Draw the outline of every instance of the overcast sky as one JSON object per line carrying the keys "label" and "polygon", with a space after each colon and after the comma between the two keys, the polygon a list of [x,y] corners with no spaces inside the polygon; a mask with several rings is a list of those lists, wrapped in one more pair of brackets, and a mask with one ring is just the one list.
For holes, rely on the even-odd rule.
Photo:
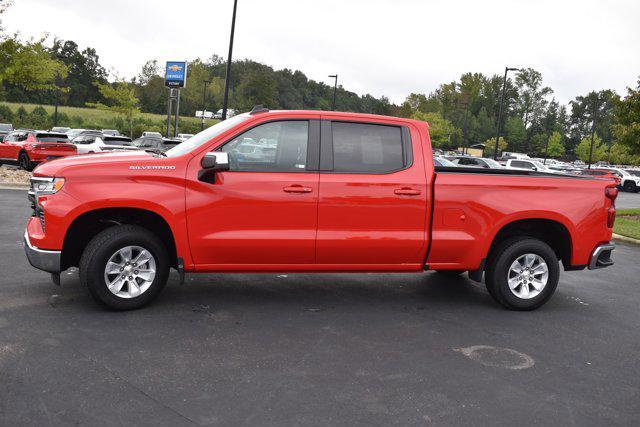
{"label": "overcast sky", "polygon": [[[279,68],[301,69],[309,78],[330,83],[327,74],[338,73],[341,85],[360,94],[385,95],[398,104],[411,92],[429,93],[442,83],[451,81],[468,71],[502,74],[504,66],[532,67],[542,72],[545,84],[554,89],[556,99],[564,103],[591,90],[610,88],[622,94],[627,86],[634,86],[640,73],[640,0],[314,0],[239,0],[234,51],[234,59],[248,58]],[[111,72],[127,78],[136,75],[143,63],[150,59],[163,61],[210,57],[213,53],[226,57],[233,0],[108,0],[16,0],[3,19],[6,30],[28,37],[48,33],[52,37],[75,40],[82,48],[89,46],[96,48],[102,63]]]}

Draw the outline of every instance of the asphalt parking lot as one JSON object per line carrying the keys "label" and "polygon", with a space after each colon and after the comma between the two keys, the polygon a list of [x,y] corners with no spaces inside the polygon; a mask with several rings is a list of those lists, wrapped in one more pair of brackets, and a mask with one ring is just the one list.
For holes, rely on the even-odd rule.
{"label": "asphalt parking lot", "polygon": [[0,404],[0,425],[117,425],[128,424],[161,425],[422,425],[426,424],[463,425],[493,424],[502,425],[637,425],[640,420],[640,309],[640,247],[620,245],[615,253],[615,267],[597,271],[563,273],[556,296],[539,311],[522,313],[505,311],[494,303],[482,286],[464,279],[443,279],[433,272],[417,275],[191,275],[181,288],[174,275],[161,297],[149,308],[120,314],[100,309],[79,284],[76,271],[63,274],[61,289],[52,285],[47,274],[30,268],[22,250],[22,233],[29,209],[24,191],[0,190]]}

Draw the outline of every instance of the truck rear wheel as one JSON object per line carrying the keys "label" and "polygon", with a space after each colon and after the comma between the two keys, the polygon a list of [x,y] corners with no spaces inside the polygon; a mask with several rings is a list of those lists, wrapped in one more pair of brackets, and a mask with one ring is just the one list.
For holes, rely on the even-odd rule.
{"label": "truck rear wheel", "polygon": [[485,274],[485,281],[487,289],[492,297],[498,302],[507,308],[513,310],[534,310],[546,303],[554,293],[559,279],[559,263],[555,252],[544,242],[534,238],[521,237],[508,240],[499,245],[490,257]]}
{"label": "truck rear wheel", "polygon": [[127,310],[139,308],[147,304],[155,298],[165,286],[168,278],[169,268],[167,252],[161,241],[153,234],[144,228],[133,225],[121,225],[108,228],[95,236],[85,248],[80,261],[80,279],[82,284],[87,286],[93,298],[100,303],[114,310]]}

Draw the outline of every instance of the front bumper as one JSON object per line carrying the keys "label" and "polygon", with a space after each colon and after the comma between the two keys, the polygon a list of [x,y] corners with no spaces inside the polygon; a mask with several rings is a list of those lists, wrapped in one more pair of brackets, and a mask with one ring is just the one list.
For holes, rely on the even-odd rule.
{"label": "front bumper", "polygon": [[590,270],[608,267],[613,265],[615,263],[611,258],[611,253],[615,248],[615,244],[611,243],[603,244],[596,247],[591,255],[588,267]]}
{"label": "front bumper", "polygon": [[26,255],[31,265],[36,268],[51,273],[59,273],[61,270],[61,251],[43,250],[31,245],[28,234],[25,230],[24,239],[24,246]]}

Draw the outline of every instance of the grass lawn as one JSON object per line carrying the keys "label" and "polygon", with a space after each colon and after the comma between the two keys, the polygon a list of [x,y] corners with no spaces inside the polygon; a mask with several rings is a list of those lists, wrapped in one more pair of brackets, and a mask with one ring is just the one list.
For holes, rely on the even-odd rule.
{"label": "grass lawn", "polygon": [[640,209],[623,209],[617,211],[614,227],[614,233],[640,240]]}
{"label": "grass lawn", "polygon": [[[64,106],[59,106],[58,111],[65,114],[70,117],[75,116],[79,116],[85,121],[98,123],[107,122],[108,120],[116,118],[118,114],[113,112],[91,108],[72,107]],[[0,102],[0,104],[8,106],[15,114],[16,110],[21,106],[29,113],[39,105],[35,104],[20,103],[4,102]],[[141,113],[140,116],[147,119],[158,121],[166,121],[166,115],[147,113]],[[200,124],[200,119],[193,117],[187,117],[181,116],[179,120],[193,124]],[[41,105],[47,112],[51,116],[54,112],[54,106],[50,105]],[[214,123],[210,119],[206,122],[209,126]]]}

